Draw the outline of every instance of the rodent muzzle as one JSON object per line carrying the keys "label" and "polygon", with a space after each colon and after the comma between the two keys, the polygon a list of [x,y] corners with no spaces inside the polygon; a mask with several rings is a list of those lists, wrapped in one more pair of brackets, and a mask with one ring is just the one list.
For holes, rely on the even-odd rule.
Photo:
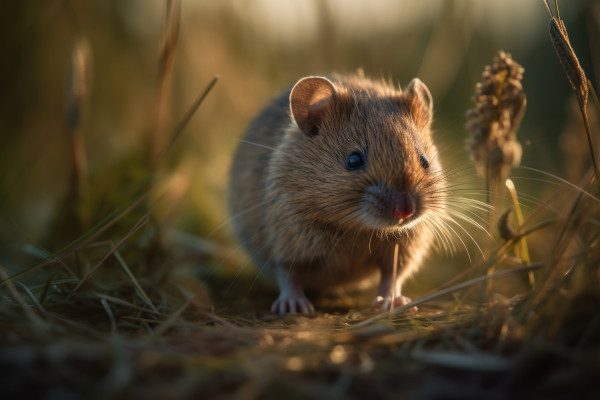
{"label": "rodent muzzle", "polygon": [[410,217],[414,214],[415,210],[415,202],[414,197],[407,193],[403,193],[393,200],[393,212],[394,216],[400,219],[405,219]]}
{"label": "rodent muzzle", "polygon": [[383,186],[377,185],[367,188],[363,197],[363,204],[362,210],[365,215],[363,219],[366,224],[374,228],[389,228],[403,224],[408,220],[412,219],[417,213],[417,201],[416,196],[413,192],[404,190],[393,190]]}

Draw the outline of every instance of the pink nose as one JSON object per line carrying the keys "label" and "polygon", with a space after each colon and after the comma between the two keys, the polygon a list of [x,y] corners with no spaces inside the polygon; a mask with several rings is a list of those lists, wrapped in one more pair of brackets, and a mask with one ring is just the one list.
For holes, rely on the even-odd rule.
{"label": "pink nose", "polygon": [[408,218],[414,214],[415,210],[414,200],[409,196],[403,196],[396,200],[393,211],[394,216],[400,219],[404,219]]}

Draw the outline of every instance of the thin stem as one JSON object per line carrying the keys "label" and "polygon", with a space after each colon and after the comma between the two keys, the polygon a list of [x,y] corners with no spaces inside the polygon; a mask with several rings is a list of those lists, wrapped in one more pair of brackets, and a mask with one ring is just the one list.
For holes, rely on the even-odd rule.
{"label": "thin stem", "polygon": [[600,172],[598,168],[595,149],[594,146],[591,135],[591,131],[589,123],[588,115],[587,114],[586,106],[585,104],[581,106],[580,105],[580,109],[585,126],[586,134],[587,139],[591,157],[596,179],[596,182],[600,182]]}

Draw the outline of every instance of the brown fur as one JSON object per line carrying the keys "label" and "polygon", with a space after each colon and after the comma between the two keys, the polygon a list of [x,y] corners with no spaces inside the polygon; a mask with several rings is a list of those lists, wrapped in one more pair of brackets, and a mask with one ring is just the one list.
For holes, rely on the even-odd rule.
{"label": "brown fur", "polygon": [[[275,277],[281,288],[280,298],[274,303],[273,312],[309,311],[313,308],[303,294],[302,287],[325,288],[350,284],[381,273],[379,293],[385,303],[378,305],[389,308],[392,297],[402,303],[400,291],[403,280],[416,269],[431,245],[434,233],[422,222],[431,216],[431,210],[443,210],[445,196],[441,188],[445,185],[437,150],[431,138],[432,101],[429,91],[420,81],[414,79],[405,94],[389,85],[357,77],[334,76],[330,78],[305,78],[266,108],[250,126],[235,155],[229,187],[229,203],[235,233],[257,265]],[[390,215],[390,206],[414,202],[414,215],[405,221]],[[355,150],[365,154],[365,167],[359,170],[346,170],[346,160]],[[395,244],[399,246],[398,274],[394,283],[391,273]],[[425,169],[420,160],[421,153],[429,159],[429,168]]]}

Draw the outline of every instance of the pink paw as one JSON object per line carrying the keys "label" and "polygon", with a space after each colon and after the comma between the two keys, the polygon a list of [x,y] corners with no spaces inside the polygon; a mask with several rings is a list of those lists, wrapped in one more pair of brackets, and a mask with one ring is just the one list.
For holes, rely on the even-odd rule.
{"label": "pink paw", "polygon": [[[389,311],[392,307],[392,300],[391,296],[386,296],[385,298],[382,296],[377,296],[372,303],[372,308],[375,310]],[[400,295],[395,297],[393,303],[393,307],[396,308],[409,304],[412,300],[405,296]],[[408,311],[411,313],[417,313],[417,307],[411,307]]]}
{"label": "pink paw", "polygon": [[288,297],[281,294],[276,301],[272,304],[271,308],[271,312],[275,314],[297,313],[301,313],[305,314],[314,313],[315,311],[314,307],[310,301],[305,297]]}

